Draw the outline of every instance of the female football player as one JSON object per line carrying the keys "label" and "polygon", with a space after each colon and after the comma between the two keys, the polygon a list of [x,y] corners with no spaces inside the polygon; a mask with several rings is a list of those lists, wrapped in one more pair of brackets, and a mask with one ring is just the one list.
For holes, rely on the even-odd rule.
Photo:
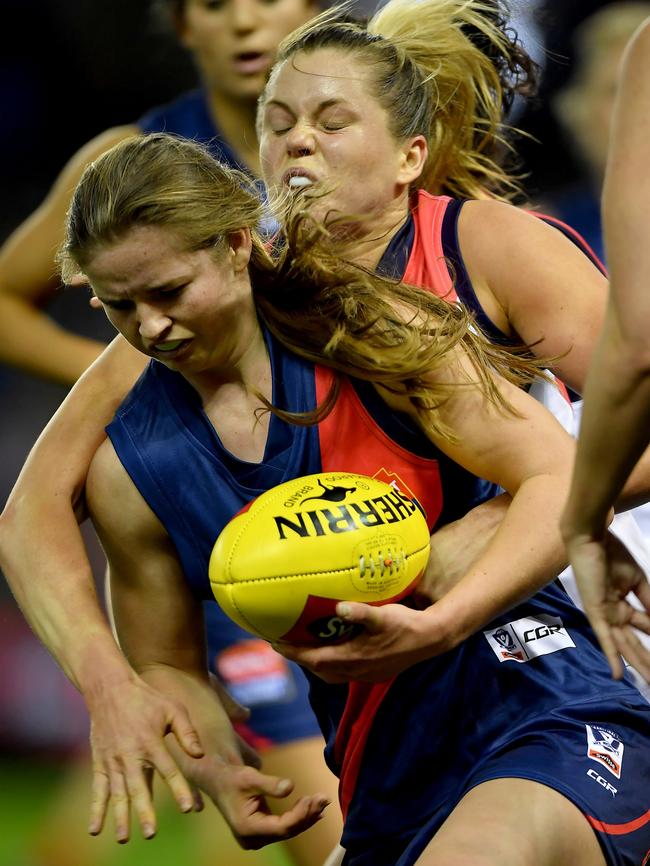
{"label": "female football player", "polygon": [[[312,676],[311,700],[325,735],[329,764],[340,777],[346,865],[401,866],[475,862],[590,866],[640,861],[650,846],[647,787],[650,770],[650,708],[630,682],[611,683],[608,665],[583,615],[558,584],[546,585],[564,559],[557,523],[570,478],[574,443],[549,412],[518,386],[534,377],[542,365],[496,347],[476,331],[461,307],[342,259],[336,237],[346,219],[337,220],[330,240],[309,216],[287,217],[285,249],[274,262],[254,230],[262,215],[258,197],[195,145],[162,135],[124,141],[86,171],[73,198],[61,260],[67,276],[83,271],[110,320],[133,347],[153,359],[118,410],[91,465],[85,497],[109,560],[117,629],[126,657],[143,682],[183,703],[197,728],[206,756],[179,756],[186,776],[214,798],[238,836],[256,846],[267,839],[250,837],[254,819],[265,818],[265,804],[247,783],[226,718],[207,682],[201,627],[201,600],[210,597],[207,562],[220,529],[254,497],[288,479],[328,470],[385,473],[419,500],[431,530],[492,494],[483,478],[506,489],[513,498],[505,519],[476,562],[440,601],[423,610],[386,604],[383,637],[392,632],[401,648],[384,667],[382,682],[330,685]],[[109,752],[114,720],[92,716],[106,751],[96,765],[94,815],[100,823],[109,796],[123,808],[123,797],[146,789],[142,765],[121,766]],[[283,832],[296,832],[319,818],[325,800],[317,794],[296,803],[286,815]]]}

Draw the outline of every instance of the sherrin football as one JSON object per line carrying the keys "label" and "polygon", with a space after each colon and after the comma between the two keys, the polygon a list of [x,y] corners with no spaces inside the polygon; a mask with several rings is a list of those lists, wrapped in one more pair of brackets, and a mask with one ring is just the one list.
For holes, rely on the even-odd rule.
{"label": "sherrin football", "polygon": [[429,553],[429,529],[419,505],[396,486],[363,475],[332,472],[305,476],[277,486],[262,494],[226,525],[215,543],[208,568],[213,594],[225,613],[246,630],[267,640],[282,640],[297,644],[322,644],[348,638],[354,628],[336,616],[335,607],[339,601],[358,601],[375,604],[399,601],[415,587],[425,567]]}

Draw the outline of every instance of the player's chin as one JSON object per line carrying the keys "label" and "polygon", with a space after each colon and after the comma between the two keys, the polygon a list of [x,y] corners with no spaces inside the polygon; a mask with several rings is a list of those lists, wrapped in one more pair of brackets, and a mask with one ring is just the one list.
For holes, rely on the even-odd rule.
{"label": "player's chin", "polygon": [[251,74],[233,74],[226,85],[219,88],[232,98],[245,101],[258,99],[266,84],[269,70],[265,70]]}

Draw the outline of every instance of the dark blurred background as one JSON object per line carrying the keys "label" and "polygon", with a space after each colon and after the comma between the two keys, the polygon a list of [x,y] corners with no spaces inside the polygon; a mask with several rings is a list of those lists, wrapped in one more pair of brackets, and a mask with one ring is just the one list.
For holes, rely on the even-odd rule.
{"label": "dark blurred background", "polygon": [[[148,108],[171,98],[195,82],[193,66],[182,50],[153,26],[146,0],[3,0],[0,61],[0,240],[34,209],[67,159],[80,145],[105,128],[135,120]],[[39,842],[59,808],[79,809],[74,798],[58,786],[62,769],[84,751],[86,724],[84,705],[23,623],[4,581],[0,579],[0,865],[5,866],[54,866],[55,860]],[[517,123],[536,139],[522,139],[519,148],[529,175],[526,182],[531,198],[551,201],[556,191],[584,181],[588,173],[557,120],[550,101],[572,74],[574,53],[573,34],[577,25],[605,4],[588,0],[551,0],[539,4],[520,2],[517,7],[524,40],[544,65],[540,97],[517,117]],[[37,435],[65,395],[66,389],[0,366],[0,504],[4,502]],[[93,312],[78,295],[62,293],[49,310],[56,319],[83,333],[105,339],[111,334],[102,314]],[[174,862],[188,862],[183,853],[183,830],[156,848],[131,847],[131,854],[120,853],[120,862],[146,863],[151,856],[159,866]],[[87,864],[112,863],[112,855],[96,854]],[[80,815],[74,817],[83,833],[86,806],[82,798]],[[101,556],[89,535],[94,561],[101,572]],[[55,862],[67,866],[65,857]]]}

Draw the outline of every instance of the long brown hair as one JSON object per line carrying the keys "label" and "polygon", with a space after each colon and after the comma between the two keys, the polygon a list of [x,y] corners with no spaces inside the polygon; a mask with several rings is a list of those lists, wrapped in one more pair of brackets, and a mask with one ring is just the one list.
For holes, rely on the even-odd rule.
{"label": "long brown hair", "polygon": [[[447,367],[459,348],[471,358],[475,379],[489,399],[501,407],[507,406],[494,383],[492,373],[497,372],[518,385],[538,376],[544,364],[495,346],[473,328],[471,316],[459,305],[451,304],[421,289],[381,277],[340,257],[340,248],[332,233],[303,210],[291,213],[286,229],[286,242],[276,256],[271,256],[255,230],[263,211],[254,185],[243,174],[216,162],[204,148],[193,142],[161,133],[124,139],[87,167],[74,193],[67,218],[66,233],[58,258],[64,279],[85,269],[99,251],[117,242],[136,226],[163,227],[185,250],[211,249],[218,258],[226,253],[229,235],[245,226],[253,235],[253,251],[249,267],[252,289],[260,317],[281,342],[303,358],[332,367],[340,373],[371,381],[411,400],[429,429],[451,437],[435,410],[450,396],[450,386],[432,383],[429,375]],[[291,415],[269,406],[277,414],[296,423],[313,423],[325,417],[336,397],[336,384],[323,405],[307,415]]]}
{"label": "long brown hair", "polygon": [[[275,260],[273,270],[250,267],[254,296],[261,318],[282,343],[301,357],[330,367],[343,374],[369,381],[409,400],[416,409],[424,427],[453,441],[455,437],[436,411],[464,383],[432,381],[432,376],[448,367],[461,353],[470,360],[473,374],[466,376],[465,385],[480,388],[489,400],[504,411],[513,411],[495,383],[494,373],[521,387],[540,377],[547,377],[548,359],[535,359],[525,345],[505,347],[492,344],[474,325],[473,316],[462,305],[447,301],[424,289],[380,275],[340,256],[340,244],[334,233],[304,210],[298,209],[289,214],[285,229],[285,243]],[[337,396],[336,384],[321,406],[301,418],[283,412],[276,413],[294,422],[313,423],[328,415]]]}

